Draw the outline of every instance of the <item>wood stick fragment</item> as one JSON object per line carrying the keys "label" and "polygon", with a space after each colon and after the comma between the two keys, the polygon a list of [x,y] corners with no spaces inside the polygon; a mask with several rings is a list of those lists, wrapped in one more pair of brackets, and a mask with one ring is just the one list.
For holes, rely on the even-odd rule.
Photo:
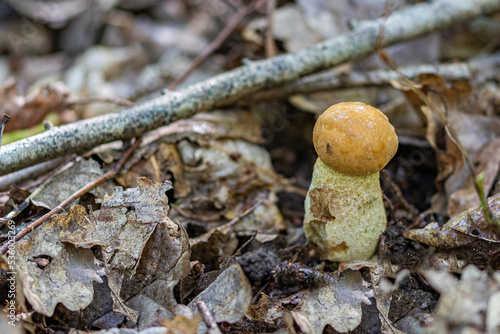
{"label": "wood stick fragment", "polygon": [[[390,85],[391,80],[397,80],[400,78],[397,73],[389,69],[373,70],[374,71],[358,72],[354,71],[347,73],[342,73],[336,70],[330,70],[304,77],[281,87],[260,92],[254,95],[249,99],[242,101],[245,104],[250,104],[260,100],[284,98],[296,94],[303,94],[333,90],[341,88],[349,88],[369,86],[377,86]],[[414,78],[420,74],[434,74],[449,80],[453,80],[472,79],[478,76],[483,80],[488,79],[494,79],[500,68],[500,53],[496,53],[489,56],[483,57],[466,62],[433,65],[427,64],[408,66],[400,68],[401,73],[410,78]]]}
{"label": "wood stick fragment", "polygon": [[244,18],[256,9],[263,5],[267,0],[256,0],[250,4],[239,11],[232,17],[224,28],[201,54],[196,57],[193,61],[188,69],[178,78],[169,86],[168,90],[174,90],[202,63],[216,50],[217,50],[241,22]]}
{"label": "wood stick fragment", "polygon": [[267,0],[267,17],[266,40],[266,49],[265,47],[266,54],[266,58],[270,58],[276,56],[277,52],[276,44],[275,43],[273,33],[273,25],[276,2],[275,0]]}
{"label": "wood stick fragment", "polygon": [[0,147],[1,149],[1,145],[4,129],[6,124],[7,124],[11,117],[9,115],[5,114],[3,114],[2,120],[0,122]]}
{"label": "wood stick fragment", "polygon": [[199,301],[195,304],[202,315],[205,322],[207,326],[209,334],[222,334],[213,316],[207,306],[203,301]]}
{"label": "wood stick fragment", "polygon": [[[69,157],[62,157],[31,166],[13,173],[8,174],[0,177],[0,191],[8,190],[12,184],[19,184],[27,180],[33,180],[43,174],[48,172],[53,169],[62,164],[68,162],[69,158],[73,158],[74,157],[70,155]],[[30,184],[30,188],[34,186],[33,184]]]}

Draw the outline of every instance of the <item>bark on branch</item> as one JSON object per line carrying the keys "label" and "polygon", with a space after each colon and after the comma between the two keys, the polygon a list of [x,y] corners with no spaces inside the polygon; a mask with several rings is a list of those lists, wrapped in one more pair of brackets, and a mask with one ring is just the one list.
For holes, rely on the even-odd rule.
{"label": "bark on branch", "polygon": [[[304,94],[337,89],[369,86],[390,85],[391,80],[399,80],[401,75],[389,69],[384,69],[365,72],[356,72],[340,73],[334,70],[330,70],[307,76],[289,83],[283,86],[253,94],[249,99],[245,99],[241,104],[246,105],[263,100],[285,98],[295,94]],[[434,65],[426,64],[399,68],[400,72],[407,77],[414,78],[423,73],[428,74],[434,74],[449,80],[456,80],[481,78],[481,80],[490,80],[496,78],[500,69],[500,51],[494,54],[477,58],[467,62],[443,64]]]}
{"label": "bark on branch", "polygon": [[148,131],[180,119],[189,117],[198,112],[205,111],[264,89],[277,86],[302,77],[368,54],[374,50],[379,34],[383,34],[382,45],[386,46],[417,37],[460,21],[466,20],[482,13],[489,13],[500,10],[500,0],[440,0],[429,4],[414,5],[393,13],[388,17],[366,22],[355,30],[298,52],[251,63],[181,90],[169,93],[144,104],[114,113],[53,128],[41,134],[4,146],[0,154],[0,175],[71,153],[83,152],[103,143],[135,137]]}

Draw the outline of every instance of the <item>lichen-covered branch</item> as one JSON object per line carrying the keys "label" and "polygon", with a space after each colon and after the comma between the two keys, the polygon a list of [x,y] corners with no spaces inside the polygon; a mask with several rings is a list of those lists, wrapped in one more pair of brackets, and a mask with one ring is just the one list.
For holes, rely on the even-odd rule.
{"label": "lichen-covered branch", "polygon": [[[391,80],[399,80],[401,75],[389,69],[362,72],[356,72],[340,73],[335,70],[330,70],[316,74],[310,75],[294,81],[286,85],[254,94],[250,99],[245,99],[244,104],[254,103],[256,101],[270,99],[283,98],[295,94],[303,94],[345,88],[368,86],[389,85]],[[454,63],[434,65],[427,64],[403,67],[398,70],[407,77],[413,78],[423,73],[437,75],[446,79],[453,80],[470,79],[479,77],[483,80],[496,78],[497,74],[500,69],[500,52],[495,54],[483,57],[462,63]]]}
{"label": "lichen-covered branch", "polygon": [[366,22],[358,29],[295,53],[283,55],[266,60],[254,62],[175,92],[171,92],[144,104],[114,113],[54,128],[35,136],[4,146],[0,154],[0,175],[70,153],[81,152],[107,142],[139,136],[145,132],[170,123],[176,120],[189,117],[195,113],[207,110],[266,88],[274,87],[339,64],[368,54],[375,49],[379,35],[383,33],[382,44],[384,46],[411,39],[463,20],[469,19],[481,13],[489,13],[500,9],[500,0],[440,0],[429,4],[414,5],[393,13],[388,17]]}

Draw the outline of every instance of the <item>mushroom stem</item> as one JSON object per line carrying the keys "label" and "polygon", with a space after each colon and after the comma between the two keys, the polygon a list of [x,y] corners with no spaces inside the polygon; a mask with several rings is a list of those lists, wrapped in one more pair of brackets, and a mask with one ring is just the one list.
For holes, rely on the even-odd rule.
{"label": "mushroom stem", "polygon": [[333,261],[344,261],[368,259],[373,255],[377,247],[380,236],[386,229],[387,221],[383,203],[379,180],[379,172],[366,175],[347,175],[339,172],[326,165],[318,158],[315,164],[311,184],[305,202],[304,228],[308,240],[318,246],[321,258]]}

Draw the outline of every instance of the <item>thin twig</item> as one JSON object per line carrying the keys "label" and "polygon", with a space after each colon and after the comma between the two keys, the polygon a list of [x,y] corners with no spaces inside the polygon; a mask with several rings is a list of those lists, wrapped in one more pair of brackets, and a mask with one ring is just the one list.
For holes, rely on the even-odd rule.
{"label": "thin twig", "polygon": [[140,105],[127,109],[57,127],[43,133],[3,146],[0,155],[0,176],[8,173],[70,153],[80,153],[105,143],[141,136],[146,132],[205,111],[245,98],[261,90],[269,89],[287,83],[305,76],[371,54],[375,48],[380,25],[385,23],[383,47],[403,41],[407,41],[464,20],[469,20],[475,16],[500,10],[500,0],[438,0],[431,3],[420,3],[394,12],[385,20],[378,19],[364,24],[360,28],[294,53],[286,54],[265,60],[250,62],[239,68],[218,75],[178,91],[171,92]]}
{"label": "thin twig", "polygon": [[195,58],[188,69],[168,87],[168,90],[174,90],[202,63],[216,50],[217,50],[228,37],[241,22],[244,18],[256,9],[263,5],[266,0],[254,0],[251,4],[245,7],[239,11],[232,17],[224,28],[208,46],[204,49],[202,53]]}
{"label": "thin twig", "polygon": [[[372,86],[380,86],[391,85],[391,80],[395,80],[400,77],[392,70],[383,69],[370,71],[360,72],[354,71],[344,72],[338,69],[334,69],[305,77],[278,88],[260,92],[254,95],[249,99],[245,99],[242,103],[249,104],[261,100],[285,98],[291,95],[298,94],[305,94],[333,90],[341,88],[350,88]],[[471,73],[466,63],[452,63],[454,64],[424,65],[409,66],[400,69],[402,73],[411,78],[415,77],[422,73],[432,73],[451,80],[466,79],[471,78]],[[491,73],[492,77],[495,74]],[[500,61],[500,54],[498,58]]]}
{"label": "thin twig", "polygon": [[[72,202],[103,182],[112,178],[119,173],[123,165],[132,153],[139,145],[140,140],[136,140],[126,152],[122,156],[113,170],[112,170],[78,190],[68,198],[62,202],[56,207],[40,218],[22,229],[21,231],[16,234],[13,240],[16,242],[22,239],[23,237],[49,219],[55,214],[59,213],[63,210],[66,205]],[[0,247],[0,253],[5,254],[8,250],[10,240]]]}
{"label": "thin twig", "polygon": [[382,192],[383,201],[384,200],[388,203],[391,214],[392,220],[395,222],[397,222],[397,218],[395,213],[395,209],[393,204],[391,200],[388,198],[386,194]]}
{"label": "thin twig", "polygon": [[[34,187],[41,185],[33,191],[32,191],[30,195],[26,198],[18,205],[4,217],[0,218],[0,224],[4,224],[8,221],[13,219],[23,212],[31,203],[33,198],[36,198],[40,192],[42,192],[46,183],[56,175],[71,167],[74,163],[76,157],[72,155],[65,162],[61,164],[59,168],[53,170],[29,186]],[[23,172],[25,170],[22,170],[5,176],[3,177],[8,177],[19,172]],[[29,173],[29,170],[33,167],[27,168]],[[35,174],[31,174],[34,176]]]}
{"label": "thin twig", "polygon": [[258,206],[266,201],[266,199],[262,198],[256,202],[256,203],[246,210],[240,215],[239,215],[223,225],[220,227],[215,229],[218,229],[222,227],[227,228],[231,227],[237,222],[248,215],[258,207]]}
{"label": "thin twig", "polygon": [[[12,184],[18,184],[23,182],[27,180],[32,180],[50,171],[57,167],[65,164],[75,158],[71,154],[70,156],[62,157],[58,158],[35,165],[0,177],[0,191],[9,189]],[[29,184],[29,188],[32,188],[43,182],[46,178],[42,178],[34,183]]]}
{"label": "thin twig", "polygon": [[382,175],[385,181],[387,182],[391,189],[394,194],[395,194],[399,201],[406,209],[412,216],[416,216],[420,213],[419,212],[414,206],[407,202],[407,201],[404,197],[403,193],[398,185],[390,178],[389,174],[386,170],[382,170]]}
{"label": "thin twig", "polygon": [[252,299],[251,304],[252,305],[254,305],[261,293],[269,286],[270,282],[269,281],[265,283],[267,284],[264,284],[254,296]]}
{"label": "thin twig", "polygon": [[[399,75],[390,69],[382,69],[370,71],[353,71],[345,72],[338,69],[334,69],[307,76],[277,88],[260,92],[240,102],[244,104],[250,104],[260,100],[286,98],[291,95],[312,93],[322,91],[328,91],[343,88],[347,88],[390,85],[392,80],[399,80]],[[414,78],[423,73],[428,74],[434,74],[449,80],[456,80],[480,78],[482,80],[495,79],[497,74],[500,69],[500,51],[493,54],[472,59],[466,62],[454,63],[432,64],[425,64],[408,66],[399,68],[399,71],[409,78]]]}
{"label": "thin twig", "polygon": [[267,3],[267,20],[266,43],[266,58],[271,58],[275,56],[276,56],[277,52],[276,46],[273,35],[273,19],[276,5],[276,1],[274,0],[268,0]]}
{"label": "thin twig", "polygon": [[222,334],[213,316],[207,306],[203,301],[199,301],[195,304],[202,315],[205,323],[206,323],[208,329],[208,333],[211,334]]}
{"label": "thin twig", "polygon": [[232,226],[243,218],[250,214],[253,211],[261,204],[265,202],[267,200],[264,198],[260,198],[256,203],[246,210],[241,214],[224,224],[218,227],[214,228],[207,232],[202,235],[198,236],[197,239],[203,239],[204,237],[205,236],[213,234],[214,232],[218,230],[220,231],[227,230],[231,231]]}
{"label": "thin twig", "polygon": [[1,148],[1,144],[4,130],[5,126],[8,122],[10,120],[10,116],[6,114],[3,114],[2,120],[0,122],[0,146]]}
{"label": "thin twig", "polygon": [[133,102],[128,100],[115,97],[88,97],[86,98],[80,98],[69,100],[67,104],[69,106],[79,105],[83,104],[100,103],[112,103],[120,106],[131,107],[137,105]]}

